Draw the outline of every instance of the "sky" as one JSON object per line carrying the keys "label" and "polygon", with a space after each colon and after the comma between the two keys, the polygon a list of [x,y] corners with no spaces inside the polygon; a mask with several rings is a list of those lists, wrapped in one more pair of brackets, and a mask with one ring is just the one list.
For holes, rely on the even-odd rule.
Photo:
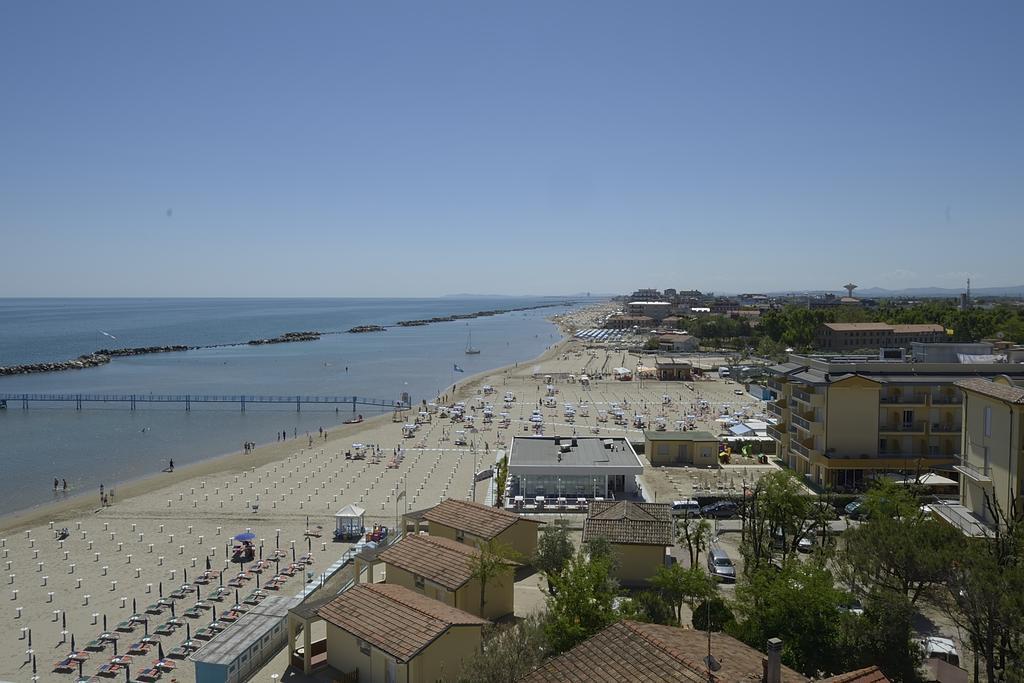
{"label": "sky", "polygon": [[837,288],[848,282],[883,287],[1021,285],[1024,241],[1024,2],[796,2],[342,2],[9,2],[0,3],[0,296],[433,296],[454,293],[559,294],[672,287],[726,292]]}

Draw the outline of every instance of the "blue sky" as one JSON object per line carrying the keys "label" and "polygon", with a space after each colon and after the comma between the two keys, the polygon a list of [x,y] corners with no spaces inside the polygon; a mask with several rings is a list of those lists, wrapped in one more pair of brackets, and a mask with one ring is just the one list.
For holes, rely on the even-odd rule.
{"label": "blue sky", "polygon": [[1024,237],[1024,2],[558,2],[48,3],[11,1],[0,6],[0,296],[333,296],[604,292],[651,286],[733,291],[836,287],[852,280],[864,286],[959,286],[969,274],[975,287],[1021,284]]}

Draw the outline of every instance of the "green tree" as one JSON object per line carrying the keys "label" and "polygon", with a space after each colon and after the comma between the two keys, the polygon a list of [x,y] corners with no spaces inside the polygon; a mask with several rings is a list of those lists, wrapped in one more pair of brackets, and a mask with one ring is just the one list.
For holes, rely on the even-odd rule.
{"label": "green tree", "polygon": [[549,593],[552,588],[552,576],[557,576],[574,555],[575,549],[570,538],[565,524],[558,522],[542,527],[538,541],[537,552],[532,564],[546,575]]}
{"label": "green tree", "polygon": [[697,630],[719,632],[725,630],[735,619],[732,611],[722,597],[715,595],[709,599],[696,605],[693,610],[692,625]]}
{"label": "green tree", "polygon": [[845,595],[834,587],[834,578],[827,569],[816,564],[794,559],[786,562],[778,569],[767,568],[759,569],[737,586],[735,606],[736,621],[727,626],[727,631],[752,647],[761,649],[768,638],[779,637],[784,641],[783,663],[809,676],[821,673],[838,673],[842,667],[842,654],[837,645],[840,640],[840,621],[837,616],[846,600]]}
{"label": "green tree", "polygon": [[742,512],[743,531],[741,549],[745,562],[745,573],[756,571],[770,564],[780,555],[783,562],[795,555],[802,539],[815,537],[818,531],[828,526],[825,514],[828,506],[806,489],[796,475],[787,470],[777,470],[760,478],[746,498]]}
{"label": "green tree", "polygon": [[869,491],[866,496],[867,519],[858,527],[849,529],[845,535],[846,544],[842,557],[841,570],[851,587],[860,587],[869,592],[906,595],[914,605],[924,593],[945,581],[957,547],[963,539],[957,530],[932,518],[921,511],[913,494],[904,486],[884,482]]}
{"label": "green tree", "polygon": [[481,651],[468,660],[463,667],[459,679],[460,683],[516,683],[539,666],[548,650],[545,629],[547,614],[534,614],[507,626],[488,626],[485,631]]}
{"label": "green tree", "polygon": [[625,601],[618,611],[618,616],[622,618],[651,623],[666,625],[678,625],[679,621],[672,607],[657,590],[642,590],[633,594],[631,598]]}
{"label": "green tree", "polygon": [[690,566],[693,567],[699,564],[700,555],[708,546],[712,533],[712,529],[709,521],[694,515],[687,514],[683,517],[676,520],[676,538],[684,544],[688,552]]}
{"label": "green tree", "polygon": [[493,538],[485,542],[476,544],[480,553],[468,559],[471,577],[479,581],[480,588],[479,601],[479,615],[483,616],[485,612],[487,583],[504,575],[512,574],[514,570],[514,552],[507,546]]}
{"label": "green tree", "polygon": [[920,679],[918,670],[922,657],[922,652],[914,636],[912,621],[915,613],[914,607],[905,594],[889,592],[874,592],[867,596],[863,604],[863,615],[846,614],[842,621],[842,642],[839,649],[849,655],[844,668],[855,669],[873,665],[878,665],[890,680],[903,683],[913,683]]}
{"label": "green tree", "polygon": [[715,594],[716,590],[715,585],[711,577],[698,566],[694,566],[684,569],[679,563],[667,567],[663,566],[658,568],[655,575],[650,581],[652,586],[672,608],[677,623],[682,623],[682,608],[684,604],[688,605],[692,608],[696,603],[707,600]]}
{"label": "green tree", "polygon": [[611,573],[613,560],[607,544],[590,542],[590,553],[581,547],[576,554],[553,580],[555,590],[548,596],[548,610],[550,618],[545,627],[547,638],[553,652],[559,653],[569,649],[613,622],[616,618],[614,603],[619,588]]}

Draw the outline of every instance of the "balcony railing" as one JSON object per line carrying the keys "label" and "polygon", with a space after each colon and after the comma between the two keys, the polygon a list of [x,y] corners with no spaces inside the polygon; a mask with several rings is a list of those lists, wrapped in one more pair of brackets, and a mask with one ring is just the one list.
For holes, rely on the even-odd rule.
{"label": "balcony railing", "polygon": [[958,464],[954,466],[954,469],[976,481],[981,482],[991,482],[991,465],[980,465],[970,462],[966,456],[958,456]]}
{"label": "balcony railing", "polygon": [[962,402],[962,397],[958,395],[953,396],[939,395],[934,395],[930,397],[932,405],[940,405],[944,406],[951,405],[960,405]]}
{"label": "balcony railing", "polygon": [[893,395],[881,396],[879,400],[881,404],[904,405],[923,405],[927,403],[928,396],[925,394],[908,394],[904,395]]}
{"label": "balcony railing", "polygon": [[805,403],[810,405],[811,399],[811,394],[807,392],[802,390],[794,389],[792,393],[792,397],[797,400]]}
{"label": "balcony railing", "polygon": [[791,441],[790,446],[791,450],[796,452],[806,458],[810,458],[810,451],[811,449],[796,441]]}
{"label": "balcony railing", "polygon": [[797,426],[807,431],[811,431],[811,422],[808,420],[798,415],[794,414],[791,417],[792,422]]}
{"label": "balcony railing", "polygon": [[879,432],[885,432],[919,433],[925,432],[926,422],[922,421],[915,421],[917,422],[905,423],[898,423],[879,426]]}
{"label": "balcony railing", "polygon": [[785,408],[774,401],[767,404],[767,409],[769,413],[778,417],[783,417]]}
{"label": "balcony railing", "polygon": [[783,430],[784,425],[780,424],[778,425],[769,425],[766,430],[768,436],[779,441],[783,441],[787,435]]}
{"label": "balcony railing", "polygon": [[777,391],[781,392],[783,391],[784,383],[777,379],[773,378],[769,378],[767,383],[769,388],[773,389]]}
{"label": "balcony railing", "polygon": [[931,426],[931,433],[958,433],[962,431],[962,426],[958,424],[951,424],[933,423]]}

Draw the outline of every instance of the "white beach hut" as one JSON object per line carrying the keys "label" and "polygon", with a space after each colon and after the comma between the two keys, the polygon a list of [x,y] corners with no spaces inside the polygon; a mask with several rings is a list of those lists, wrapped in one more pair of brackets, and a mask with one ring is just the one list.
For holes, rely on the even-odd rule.
{"label": "white beach hut", "polygon": [[348,504],[335,514],[336,526],[334,534],[335,540],[342,540],[357,539],[361,537],[364,531],[364,519],[365,509],[353,504]]}

